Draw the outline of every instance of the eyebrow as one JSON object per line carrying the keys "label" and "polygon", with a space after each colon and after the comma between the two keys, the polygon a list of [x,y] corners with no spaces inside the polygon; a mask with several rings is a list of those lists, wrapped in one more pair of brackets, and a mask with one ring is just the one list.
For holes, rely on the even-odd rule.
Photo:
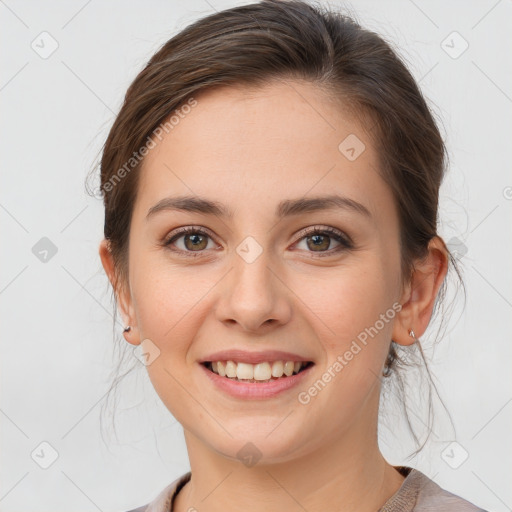
{"label": "eyebrow", "polygon": [[[337,195],[329,195],[309,198],[302,198],[286,200],[281,201],[276,209],[276,217],[280,219],[291,216],[325,210],[339,209],[346,210],[361,214],[370,219],[372,218],[370,211],[362,204],[350,198]],[[233,218],[233,212],[219,202],[196,196],[178,196],[164,198],[150,208],[146,216],[147,220],[158,212],[171,210],[213,215],[226,218]]]}

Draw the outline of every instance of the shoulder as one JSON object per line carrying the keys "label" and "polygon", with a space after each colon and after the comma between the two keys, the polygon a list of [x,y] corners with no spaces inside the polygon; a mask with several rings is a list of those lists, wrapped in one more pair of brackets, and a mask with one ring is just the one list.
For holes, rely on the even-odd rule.
{"label": "shoulder", "polygon": [[190,480],[191,475],[190,471],[175,480],[164,488],[152,501],[142,506],[130,510],[125,512],[172,512],[172,505],[174,497],[185,484]]}
{"label": "shoulder", "polygon": [[459,496],[444,489],[420,471],[414,469],[411,475],[416,491],[416,499],[413,512],[430,512],[436,510],[459,512],[486,512],[486,511],[467,500]]}
{"label": "shoulder", "polygon": [[401,486],[389,500],[384,505],[378,512],[432,512],[441,510],[444,512],[487,512],[474,504],[444,489],[426,475],[420,471],[411,467],[405,466],[395,466],[396,469],[406,477]]}

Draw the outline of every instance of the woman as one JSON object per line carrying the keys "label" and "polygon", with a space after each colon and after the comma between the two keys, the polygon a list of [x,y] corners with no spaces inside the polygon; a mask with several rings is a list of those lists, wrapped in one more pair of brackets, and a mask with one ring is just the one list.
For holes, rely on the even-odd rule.
{"label": "woman", "polygon": [[125,340],[138,348],[156,392],[184,429],[191,471],[166,487],[154,500],[136,511],[267,510],[410,511],[414,510],[477,511],[482,509],[443,489],[416,468],[390,465],[379,451],[377,429],[382,382],[400,368],[400,351],[422,349],[419,340],[426,330],[453,258],[437,231],[438,196],[445,166],[445,148],[436,124],[412,76],[394,52],[379,36],[360,27],[348,17],[300,2],[268,1],[229,9],[199,20],[168,41],[152,58],[132,84],[106,142],[101,163],[101,187],[105,208],[104,239],[99,247],[102,263],[112,285],[124,323]]}

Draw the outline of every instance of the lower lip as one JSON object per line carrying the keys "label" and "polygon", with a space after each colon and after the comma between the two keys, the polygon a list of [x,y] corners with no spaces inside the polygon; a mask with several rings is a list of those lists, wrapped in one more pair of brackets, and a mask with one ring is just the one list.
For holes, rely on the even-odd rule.
{"label": "lower lip", "polygon": [[226,377],[222,377],[208,369],[203,364],[199,364],[206,375],[220,390],[236,398],[251,399],[264,399],[274,397],[296,386],[306,378],[314,364],[300,372],[291,376],[276,379],[270,382],[262,383],[250,383],[237,381]]}

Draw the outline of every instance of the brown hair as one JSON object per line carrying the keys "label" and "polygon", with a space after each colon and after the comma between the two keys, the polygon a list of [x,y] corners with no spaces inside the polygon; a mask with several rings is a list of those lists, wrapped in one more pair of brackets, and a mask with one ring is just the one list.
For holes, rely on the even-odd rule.
{"label": "brown hair", "polygon": [[[365,114],[373,126],[366,126],[381,158],[380,172],[392,190],[398,208],[401,238],[402,279],[409,279],[414,268],[414,261],[426,256],[428,242],[437,235],[439,190],[445,169],[447,155],[441,135],[423,96],[407,67],[382,37],[361,27],[353,18],[322,6],[299,1],[268,0],[218,12],[196,21],[166,42],[149,61],[130,86],[104,146],[101,162],[101,188],[105,210],[104,236],[109,241],[119,286],[126,286],[128,273],[128,237],[142,159],[133,157],[150,139],[158,127],[202,90],[218,86],[236,84],[260,87],[275,79],[305,80],[316,85],[345,108],[348,104],[352,113]],[[413,351],[409,348],[406,356],[400,357],[402,347],[391,340],[384,376],[396,374],[402,391],[404,387],[398,369],[412,364],[408,359]],[[444,282],[435,303],[435,312],[446,291]],[[450,253],[450,261],[460,278],[455,260]],[[429,371],[420,345],[421,358]],[[407,408],[404,401],[403,406],[407,418]]]}

